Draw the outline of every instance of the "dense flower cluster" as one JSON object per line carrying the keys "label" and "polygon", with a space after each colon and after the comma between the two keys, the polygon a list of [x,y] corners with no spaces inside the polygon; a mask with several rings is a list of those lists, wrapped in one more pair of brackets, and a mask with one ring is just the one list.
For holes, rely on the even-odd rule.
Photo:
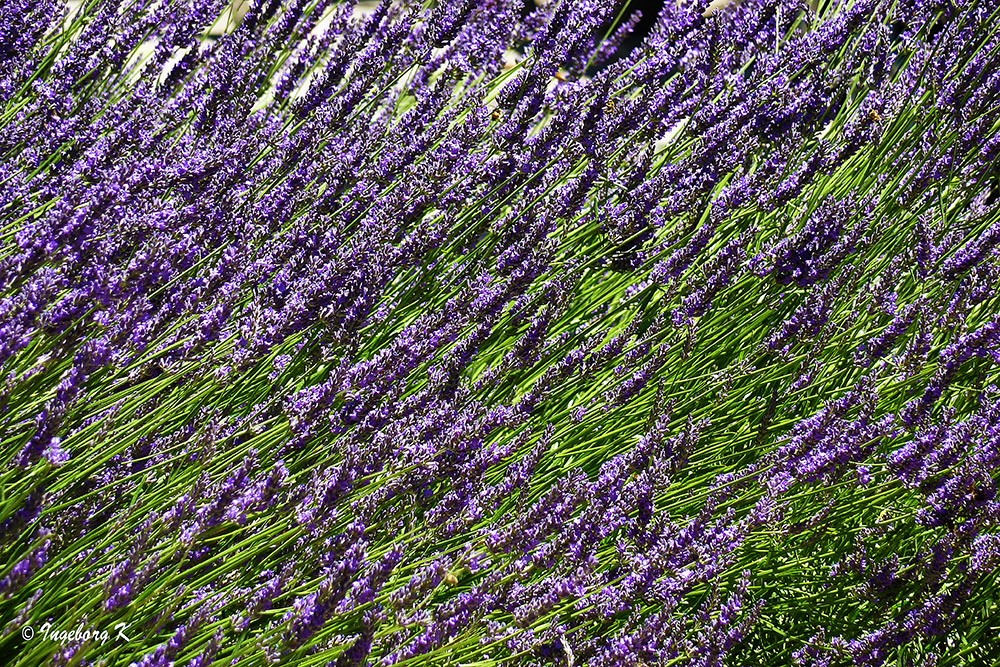
{"label": "dense flower cluster", "polygon": [[[0,0],[0,608],[5,612],[0,652],[17,665],[515,665],[972,664],[994,656],[1000,615],[993,597],[1000,561],[1000,169],[1000,9],[972,0],[745,0],[727,3],[666,2],[637,48],[620,49],[640,19],[618,0],[552,0],[525,11],[516,0],[383,0],[367,12],[334,0],[255,0],[232,31],[211,40],[205,30],[231,8],[226,0],[86,0],[71,13],[57,0]],[[48,623],[54,633],[79,627],[110,634],[107,642],[26,640],[21,628]],[[109,630],[128,626],[126,643]]]}

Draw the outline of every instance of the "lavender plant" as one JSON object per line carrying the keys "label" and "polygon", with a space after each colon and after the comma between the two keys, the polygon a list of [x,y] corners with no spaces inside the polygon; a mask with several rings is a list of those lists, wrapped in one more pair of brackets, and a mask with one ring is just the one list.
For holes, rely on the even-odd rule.
{"label": "lavender plant", "polygon": [[58,1],[0,0],[0,601],[5,665],[565,665],[984,665],[999,660],[1000,468],[1000,170],[1000,8],[963,0],[746,0],[730,3],[666,2],[637,48],[622,48],[640,16],[618,0],[557,0],[524,10],[515,0],[383,0],[369,12],[334,0],[254,0],[233,31],[211,40],[205,31],[232,8],[222,0],[86,0],[71,13]]}

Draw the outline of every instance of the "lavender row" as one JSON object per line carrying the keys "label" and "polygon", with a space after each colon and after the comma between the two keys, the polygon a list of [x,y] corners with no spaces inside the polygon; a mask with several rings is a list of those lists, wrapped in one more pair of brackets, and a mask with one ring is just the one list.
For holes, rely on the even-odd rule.
{"label": "lavender row", "polygon": [[[1,24],[34,27],[2,33],[0,231],[0,445],[4,454],[0,590],[11,613],[4,640],[26,664],[386,664],[743,664],[879,664],[914,651],[952,665],[956,637],[975,644],[991,627],[968,610],[988,603],[997,569],[997,242],[996,155],[998,144],[995,11],[972,3],[838,3],[744,2],[707,17],[698,9],[668,2],[642,47],[600,67],[634,20],[602,40],[622,8],[612,2],[551,3],[524,16],[515,2],[383,3],[368,17],[352,18],[351,6],[326,2],[254,3],[236,31],[210,44],[198,36],[226,8],[203,3],[90,3],[67,19],[53,6],[3,4]],[[20,627],[47,621],[66,628],[129,625],[140,638],[128,643],[17,643]]]}

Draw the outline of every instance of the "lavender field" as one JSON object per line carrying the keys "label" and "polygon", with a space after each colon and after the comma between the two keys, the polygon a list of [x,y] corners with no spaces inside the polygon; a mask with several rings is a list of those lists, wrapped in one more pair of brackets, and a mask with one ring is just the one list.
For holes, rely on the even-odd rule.
{"label": "lavender field", "polygon": [[70,9],[59,0],[0,0],[0,666],[246,667],[276,664],[337,667],[1000,666],[1000,4],[970,0],[670,0],[644,19],[624,0],[387,0],[363,9],[339,0],[252,0],[240,18],[228,0],[86,0]]}

